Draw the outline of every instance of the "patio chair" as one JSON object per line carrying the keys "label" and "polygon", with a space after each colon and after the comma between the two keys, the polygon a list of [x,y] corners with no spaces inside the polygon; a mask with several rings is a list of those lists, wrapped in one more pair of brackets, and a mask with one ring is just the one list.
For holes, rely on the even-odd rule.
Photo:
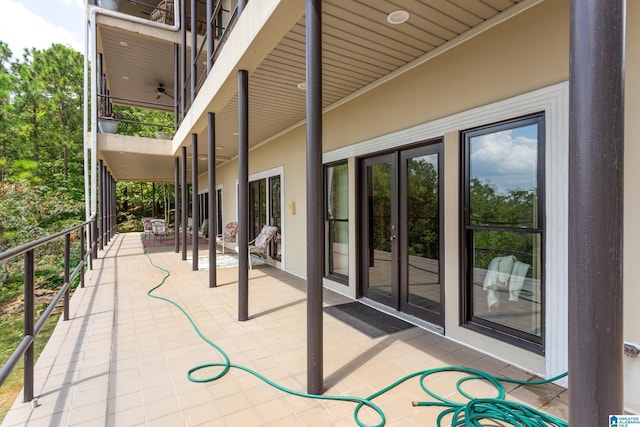
{"label": "patio chair", "polygon": [[163,237],[169,235],[169,232],[167,228],[164,220],[160,219],[152,219],[151,222],[152,228],[152,232],[154,236],[154,239],[158,237]]}
{"label": "patio chair", "polygon": [[225,227],[223,234],[216,235],[216,242],[222,246],[222,254],[224,254],[225,248],[225,242],[236,242],[236,237],[238,226],[238,222],[229,222]]}
{"label": "patio chair", "polygon": [[153,231],[151,222],[153,218],[147,217],[143,218],[142,217],[143,227],[143,232],[144,230],[143,238],[151,237],[153,235]]}
{"label": "patio chair", "polygon": [[268,252],[270,243],[279,231],[277,226],[264,225],[259,235],[253,240],[249,242],[249,263],[250,269],[252,269],[251,256],[252,254],[256,254],[265,258],[265,260],[268,260],[269,256]]}
{"label": "patio chair", "polygon": [[198,230],[198,236],[201,237],[208,239],[209,235],[208,228],[208,220],[209,219],[205,218],[202,223]]}

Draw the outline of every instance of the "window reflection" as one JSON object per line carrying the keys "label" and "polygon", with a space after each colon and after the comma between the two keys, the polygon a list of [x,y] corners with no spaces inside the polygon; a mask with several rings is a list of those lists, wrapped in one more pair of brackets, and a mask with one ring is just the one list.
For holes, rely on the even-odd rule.
{"label": "window reflection", "polygon": [[467,293],[466,323],[481,325],[493,331],[527,340],[540,345],[543,341],[544,308],[542,270],[543,262],[543,205],[543,189],[539,177],[543,175],[542,151],[544,146],[544,116],[540,114],[467,131],[463,134],[465,163],[465,222],[464,226],[466,258],[468,263],[465,289]]}
{"label": "window reflection", "polygon": [[536,215],[538,186],[537,179],[538,150],[537,124],[525,126],[475,136],[469,139],[470,163],[470,198],[471,224],[506,227],[537,227]]}
{"label": "window reflection", "polygon": [[348,278],[349,271],[348,267],[349,251],[348,253],[349,239],[349,233],[348,176],[348,167],[347,163],[341,163],[335,165],[327,166],[325,170],[325,185],[326,189],[325,193],[326,197],[325,203],[326,207],[325,215],[326,219],[327,250],[326,257],[326,274],[344,279]]}

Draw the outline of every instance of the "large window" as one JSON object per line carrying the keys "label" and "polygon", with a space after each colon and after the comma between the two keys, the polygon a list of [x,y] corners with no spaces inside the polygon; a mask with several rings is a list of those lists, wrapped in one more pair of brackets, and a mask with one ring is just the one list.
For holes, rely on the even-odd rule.
{"label": "large window", "polygon": [[462,133],[463,151],[463,249],[466,262],[463,324],[472,328],[517,343],[526,348],[542,352],[544,316],[543,248],[544,234],[544,155],[544,116],[539,114],[466,131]]}
{"label": "large window", "polygon": [[348,166],[345,162],[325,166],[325,231],[326,239],[325,274],[346,284],[349,274],[348,264],[349,258],[349,215],[348,192]]}
{"label": "large window", "polygon": [[216,193],[216,198],[217,220],[217,230],[216,235],[222,235],[224,230],[225,224],[223,224],[223,210],[222,203],[223,199],[222,194],[222,188],[217,188]]}
{"label": "large window", "polygon": [[258,236],[260,232],[265,225],[277,226],[279,231],[270,244],[269,252],[269,256],[277,261],[281,261],[282,255],[282,219],[281,200],[282,194],[281,187],[282,179],[280,174],[254,180],[249,182],[249,239],[251,240]]}
{"label": "large window", "polygon": [[279,231],[271,243],[270,253],[273,258],[279,261],[281,260],[281,235],[280,231],[282,230],[281,217],[281,175],[269,177],[269,184],[270,204],[269,208],[270,212],[270,224],[278,227]]}

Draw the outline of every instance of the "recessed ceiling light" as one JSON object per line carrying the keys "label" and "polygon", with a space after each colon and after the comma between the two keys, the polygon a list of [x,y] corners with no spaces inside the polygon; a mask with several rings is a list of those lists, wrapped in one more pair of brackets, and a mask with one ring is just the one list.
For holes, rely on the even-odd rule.
{"label": "recessed ceiling light", "polygon": [[398,10],[392,12],[388,14],[387,18],[387,22],[391,24],[396,25],[404,23],[408,20],[410,16],[408,12],[404,10]]}
{"label": "recessed ceiling light", "polygon": [[124,41],[122,41],[118,43],[120,44],[120,45],[124,47],[127,47],[128,45],[129,44]]}
{"label": "recessed ceiling light", "polygon": [[297,88],[301,90],[306,90],[307,85],[306,82],[302,82],[297,84]]}
{"label": "recessed ceiling light", "polygon": [[225,148],[222,146],[216,146],[216,149],[220,150]]}
{"label": "recessed ceiling light", "polygon": [[125,80],[129,80],[129,77],[127,76],[122,76],[122,79]]}
{"label": "recessed ceiling light", "polygon": [[238,136],[240,134],[237,132],[233,132],[234,137],[235,136]]}

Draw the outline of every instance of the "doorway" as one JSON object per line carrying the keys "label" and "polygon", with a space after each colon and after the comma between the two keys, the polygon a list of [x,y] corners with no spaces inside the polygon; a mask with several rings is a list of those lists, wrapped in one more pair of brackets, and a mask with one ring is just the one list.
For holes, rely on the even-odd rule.
{"label": "doorway", "polygon": [[439,326],[444,326],[444,299],[442,269],[443,256],[442,233],[442,140],[438,139],[425,144],[363,159],[360,164],[360,181],[361,243],[360,247],[361,283],[362,294],[366,297]]}

